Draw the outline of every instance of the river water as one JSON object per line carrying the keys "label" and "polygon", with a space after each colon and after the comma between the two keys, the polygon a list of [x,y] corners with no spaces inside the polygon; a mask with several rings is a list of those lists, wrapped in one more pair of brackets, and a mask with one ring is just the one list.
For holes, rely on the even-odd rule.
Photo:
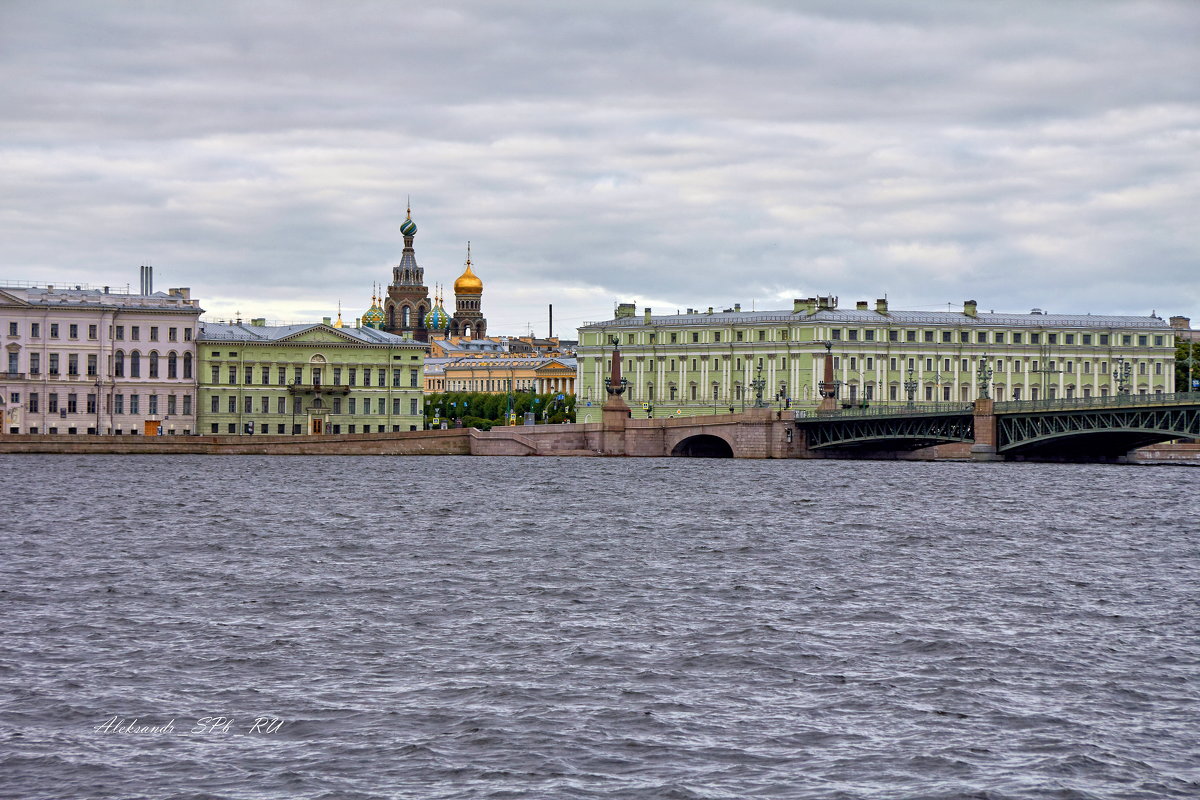
{"label": "river water", "polygon": [[4,508],[0,581],[0,796],[18,798],[916,798],[1200,798],[1200,501],[1200,470],[1176,467],[664,459],[0,456]]}

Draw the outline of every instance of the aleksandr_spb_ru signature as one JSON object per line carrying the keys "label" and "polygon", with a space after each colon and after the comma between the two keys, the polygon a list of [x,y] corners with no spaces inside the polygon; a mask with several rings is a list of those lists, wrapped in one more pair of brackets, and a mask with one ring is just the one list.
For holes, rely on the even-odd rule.
{"label": "aleksandr_spb_ru signature", "polygon": [[[277,733],[285,722],[278,717],[264,716],[255,717],[252,722],[235,728],[236,720],[233,716],[206,716],[198,718],[190,729],[185,732],[189,734],[227,734],[236,732],[268,734]],[[144,735],[163,734],[178,732],[175,719],[159,724],[142,724],[140,718],[127,719],[123,717],[113,716],[101,724],[94,727],[94,731],[101,733],[138,734]]]}

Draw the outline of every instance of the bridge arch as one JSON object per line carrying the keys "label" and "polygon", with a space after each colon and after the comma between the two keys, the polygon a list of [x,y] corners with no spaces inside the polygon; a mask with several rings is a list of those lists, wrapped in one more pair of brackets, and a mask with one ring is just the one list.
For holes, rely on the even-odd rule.
{"label": "bridge arch", "polygon": [[675,444],[669,453],[673,457],[712,458],[734,458],[734,453],[731,444],[722,437],[711,434],[698,434],[685,437]]}
{"label": "bridge arch", "polygon": [[1169,429],[1143,428],[1115,428],[1056,432],[1004,444],[998,448],[999,452],[1011,455],[1036,455],[1044,453],[1081,456],[1121,456],[1134,449],[1156,443],[1187,437],[1187,433]]}
{"label": "bridge arch", "polygon": [[1071,457],[1118,456],[1138,447],[1178,438],[1192,438],[1200,434],[1200,405],[1185,405],[1105,408],[1067,413],[1060,412],[1002,415],[998,417],[998,452],[1014,455],[1036,455],[1048,454]]}

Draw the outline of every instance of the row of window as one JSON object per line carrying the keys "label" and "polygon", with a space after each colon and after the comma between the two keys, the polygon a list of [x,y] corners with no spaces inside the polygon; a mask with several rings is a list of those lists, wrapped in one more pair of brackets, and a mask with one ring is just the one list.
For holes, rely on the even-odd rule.
{"label": "row of window", "polygon": [[[387,370],[383,368],[375,370],[368,368],[349,368],[344,371],[341,367],[308,367],[308,382],[304,380],[305,367],[276,366],[274,385],[302,384],[323,385],[328,376],[332,385],[358,386],[360,373],[362,378],[362,386],[367,387],[374,385],[381,387],[387,386]],[[224,372],[226,385],[239,385],[239,376],[242,385],[272,385],[272,366],[227,365]],[[391,369],[391,387],[403,387],[404,369]],[[222,373],[221,365],[210,365],[210,384],[220,385]],[[418,388],[421,375],[418,369],[409,369],[408,374],[408,388]],[[343,384],[343,376],[348,381]]]}
{"label": "row of window", "polygon": [[[60,339],[64,327],[68,339],[76,340],[80,338],[81,325],[74,323],[65,324],[57,323],[47,323],[49,339]],[[110,325],[109,339],[125,340],[126,325]],[[42,338],[42,322],[30,322],[29,337],[35,339]],[[129,330],[129,340],[136,341],[141,339],[142,325],[130,325]],[[87,324],[87,340],[98,340],[98,324]],[[179,341],[179,327],[167,327],[167,341],[172,342]],[[148,341],[159,341],[160,326],[148,326]],[[8,336],[19,336],[19,323],[15,321],[8,321]],[[192,328],[183,328],[183,341],[192,341]]]}
{"label": "row of window", "polygon": [[[996,359],[995,372],[1007,372],[1006,364],[1015,372],[1040,372],[1045,371],[1075,373],[1077,368],[1083,374],[1091,374],[1095,362],[1098,374],[1109,374],[1110,361],[1067,361],[1030,359]],[[942,371],[953,372],[956,364],[960,372],[970,372],[978,368],[978,359],[966,358],[941,358],[925,357],[924,362],[926,371],[933,371],[936,364]],[[885,357],[868,357],[849,356],[848,361],[849,369],[858,370],[861,363],[863,369],[870,371],[876,369],[876,363],[884,363]],[[1135,363],[1138,374],[1149,375],[1151,361],[1119,360],[1111,362],[1113,373],[1127,365],[1131,372]],[[889,371],[919,368],[920,359],[892,357],[887,360]],[[744,366],[751,369],[764,369],[767,365],[765,358],[748,359],[734,358],[734,371],[742,371]],[[720,367],[708,368],[709,356],[690,359],[690,368],[694,373],[701,366],[710,371],[719,371]],[[686,367],[688,359],[662,359],[669,364],[668,372],[676,372],[677,364]],[[633,375],[635,370],[635,359],[627,359],[625,366],[626,375]],[[1164,361],[1155,361],[1152,368],[1155,375],[1163,375]],[[776,367],[782,370],[788,369],[788,357],[779,357]],[[843,356],[834,356],[834,369],[841,369]],[[655,370],[655,358],[647,359],[647,371]],[[713,356],[714,363],[719,360],[722,356]],[[611,360],[604,367],[611,368]]]}
{"label": "row of window", "polygon": [[[1110,371],[1110,362],[1041,360],[1037,359],[995,359],[994,373],[1014,372],[1047,373],[1092,374],[1094,363],[1097,374],[1108,375]],[[954,372],[956,365],[959,372],[968,373],[978,370],[979,360],[964,358],[959,359],[945,358],[938,360],[928,357],[923,359],[924,372],[932,372],[936,369],[948,373]],[[1137,375],[1150,375],[1151,362],[1113,361],[1111,365],[1112,373],[1133,372],[1133,364],[1136,363]],[[904,359],[892,357],[888,359],[888,370],[893,371],[903,368],[909,370],[920,369],[923,360],[915,358]],[[852,356],[847,361],[849,370],[858,370],[860,363],[865,371],[874,371],[877,360],[873,357],[860,358]],[[1164,361],[1155,361],[1152,368],[1155,375],[1164,375]],[[842,366],[842,357],[834,356],[834,370],[840,370]],[[884,363],[881,356],[877,363]]]}
{"label": "row of window", "polygon": [[[241,432],[247,434],[272,434],[271,423],[264,421],[257,423],[252,422],[242,423],[243,427]],[[226,423],[226,434],[239,434],[238,423]],[[286,435],[287,426],[283,423],[276,423],[274,435]],[[342,425],[338,423],[329,424],[329,432],[335,434],[342,433]],[[303,426],[299,423],[292,423],[291,428],[291,433],[296,436],[302,433]],[[210,430],[212,434],[220,434],[220,423],[210,423]],[[346,432],[351,434],[358,433],[358,424],[348,424]],[[376,425],[376,431],[380,433],[386,432],[387,425]],[[370,425],[362,425],[362,433],[372,433]],[[391,432],[400,432],[401,426],[393,424],[391,428]],[[408,430],[413,431],[417,430],[417,425],[409,425]],[[36,429],[30,432],[36,433]]]}
{"label": "row of window", "polygon": [[[166,379],[176,379],[180,377],[180,363],[182,360],[182,379],[191,379],[193,358],[191,353],[185,353],[182,359],[173,351],[166,356]],[[51,352],[46,355],[46,374],[52,376],[63,374],[64,363],[63,354]],[[128,354],[128,378],[142,378],[142,354],[135,350]],[[80,353],[67,353],[65,360],[65,374],[69,376],[79,376],[81,367]],[[126,377],[126,353],[117,350],[112,359],[112,376],[117,377]],[[160,358],[156,350],[146,356],[148,378],[160,378]],[[42,375],[42,353],[30,352],[28,356],[28,375],[33,376]],[[98,354],[86,354],[85,359],[82,363],[85,375],[93,377],[98,376]],[[19,353],[11,351],[8,355],[8,374],[20,374]]]}
{"label": "row of window", "polygon": [[[1171,344],[1163,334],[1132,334],[1054,333],[1011,331],[976,331],[972,341],[972,331],[930,330],[907,330],[887,329],[887,342],[930,343],[935,342],[969,344],[1005,344],[1107,346],[1118,344],[1122,346],[1150,346],[1150,342],[1159,347]],[[670,332],[666,334],[669,344],[680,344],[686,336],[690,343],[722,343],[725,331],[713,331]],[[832,328],[829,337],[835,341],[877,341],[877,329]],[[754,341],[767,342],[767,330],[747,331],[733,331],[734,338],[723,340],[735,342]],[[775,341],[789,341],[788,329],[778,329]],[[656,344],[658,335],[654,332],[645,332],[646,343]],[[626,344],[638,344],[638,333],[627,333]],[[751,332],[757,335],[749,338]]]}
{"label": "row of window", "polygon": [[[262,395],[258,397],[247,395],[240,399],[235,395],[227,395],[223,402],[221,396],[214,395],[210,397],[210,412],[216,414],[220,413],[223,405],[228,414],[272,413],[272,404],[275,414],[302,413],[306,406],[302,397],[293,396],[289,405],[287,397]],[[334,397],[330,407],[331,414],[366,415],[387,415],[390,401],[391,415],[402,415],[403,398]],[[408,414],[418,414],[419,398],[408,398]],[[308,408],[324,408],[324,401],[319,397],[308,402]]]}
{"label": "row of window", "polygon": [[[115,394],[105,397],[105,412],[117,415],[129,414],[134,415],[142,413],[142,395],[136,394]],[[56,392],[51,392],[46,395],[45,412],[51,414],[73,414],[80,413],[80,395],[76,393],[68,393],[61,395]],[[170,416],[181,412],[185,416],[190,416],[192,412],[192,395],[183,395],[181,404],[176,394],[166,395],[165,415]],[[25,406],[26,412],[33,414],[42,413],[42,400],[40,392],[29,392]],[[146,415],[159,415],[161,408],[160,395],[156,394],[145,395],[146,401]],[[89,393],[84,396],[83,413],[93,414],[97,413],[97,394]],[[20,403],[20,393],[15,392],[10,395],[10,401],[15,405]]]}
{"label": "row of window", "polygon": [[[166,431],[166,435],[182,435],[186,436],[191,434],[191,430],[186,427],[177,432],[173,427]],[[49,426],[46,431],[47,434],[54,435],[61,432],[57,426]],[[65,431],[70,435],[76,435],[80,433],[80,428],[72,426]],[[109,429],[109,433],[116,435],[125,435],[125,430],[121,428]],[[40,426],[31,426],[27,429],[29,434],[39,434]],[[135,427],[128,431],[128,435],[141,435],[142,431]],[[94,436],[97,432],[97,427],[87,427],[86,434]],[[15,434],[19,433],[19,427],[11,427],[10,433]]]}
{"label": "row of window", "polygon": [[[681,399],[680,388],[673,385],[668,386],[666,392],[655,393],[653,383],[642,387],[631,387],[630,400],[654,401],[659,400],[675,402]],[[917,390],[923,388],[925,401],[952,401],[953,385],[930,384],[922,386],[913,385],[913,399],[918,396]],[[789,407],[793,399],[785,383],[776,388],[771,389],[766,396]],[[1068,385],[1064,387],[1063,394],[1064,398],[1093,397],[1093,387]],[[995,387],[998,397],[1002,394],[1014,400],[1023,400],[1023,387],[1013,387],[1009,396],[1003,383]],[[731,399],[737,401],[749,399],[754,396],[749,388],[735,383]],[[896,383],[889,386],[888,399],[894,401],[907,398],[906,388]],[[844,387],[845,396],[851,403],[859,400],[859,385],[852,383]],[[969,402],[974,393],[970,384],[962,384],[959,388],[960,400]],[[700,401],[700,387],[692,382],[687,388],[687,400]],[[875,400],[875,383],[866,383],[863,387],[862,400]],[[1054,384],[1044,388],[1045,399],[1058,399],[1059,389]],[[1097,396],[1106,397],[1116,393],[1117,386],[1099,386]],[[711,401],[722,401],[721,384],[712,383]],[[1029,388],[1030,400],[1042,399],[1043,389],[1034,386]],[[1143,387],[1138,391],[1142,395],[1148,394],[1149,390]],[[804,392],[807,396],[811,387],[805,387]],[[1163,389],[1157,388],[1154,393],[1161,394]]]}

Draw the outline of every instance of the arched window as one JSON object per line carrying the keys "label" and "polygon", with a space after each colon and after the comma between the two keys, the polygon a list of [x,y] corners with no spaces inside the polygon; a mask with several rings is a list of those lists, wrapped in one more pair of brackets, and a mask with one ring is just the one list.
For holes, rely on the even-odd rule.
{"label": "arched window", "polygon": [[167,357],[167,379],[175,379],[178,377],[177,373],[178,363],[177,354],[172,350]]}
{"label": "arched window", "polygon": [[184,354],[183,379],[192,379],[192,362],[193,358],[192,354],[189,352]]}
{"label": "arched window", "polygon": [[389,304],[387,311],[387,327],[393,329],[395,328],[395,307],[390,305]]}
{"label": "arched window", "polygon": [[401,324],[401,328],[408,328],[410,323],[410,309],[406,306],[402,308]]}
{"label": "arched window", "polygon": [[114,355],[113,368],[113,373],[115,377],[124,377],[125,373],[125,353],[121,350],[117,350]]}
{"label": "arched window", "polygon": [[140,352],[136,350],[130,353],[130,364],[129,377],[134,378],[140,378]]}
{"label": "arched window", "polygon": [[157,351],[151,351],[148,358],[149,374],[149,378],[159,378],[159,356]]}

